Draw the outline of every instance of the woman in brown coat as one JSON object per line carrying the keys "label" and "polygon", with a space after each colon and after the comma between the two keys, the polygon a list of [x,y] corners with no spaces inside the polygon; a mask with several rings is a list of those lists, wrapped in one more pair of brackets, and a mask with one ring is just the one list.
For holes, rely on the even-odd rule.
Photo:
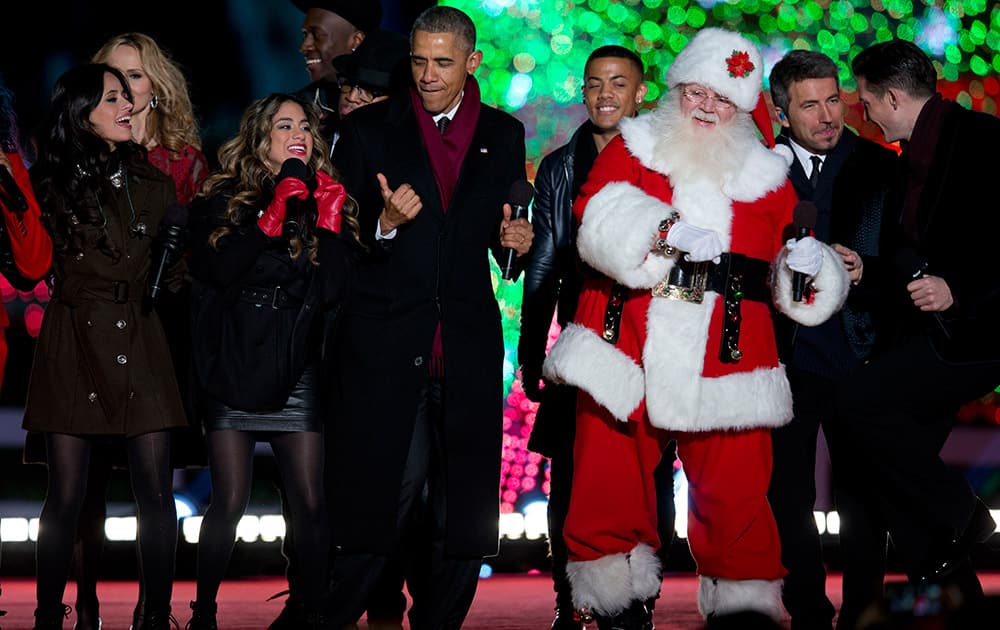
{"label": "woman in brown coat", "polygon": [[147,615],[136,630],[168,629],[177,528],[171,481],[169,429],[187,424],[162,326],[144,299],[154,264],[156,238],[162,222],[184,223],[173,182],[145,160],[144,150],[131,140],[131,94],[122,73],[105,64],[87,64],[68,71],[57,82],[40,142],[40,158],[32,170],[33,181],[55,249],[53,298],[47,307],[35,353],[24,417],[24,429],[44,434],[48,467],[47,495],[41,512],[36,552],[37,584],[36,630],[62,627],[64,592],[81,502],[84,498],[91,451],[103,440],[123,440],[138,513],[140,579],[145,587]]}

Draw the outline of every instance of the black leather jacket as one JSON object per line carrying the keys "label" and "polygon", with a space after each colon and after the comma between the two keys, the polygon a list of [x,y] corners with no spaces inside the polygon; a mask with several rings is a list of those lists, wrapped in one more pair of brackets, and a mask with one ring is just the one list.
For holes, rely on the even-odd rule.
{"label": "black leather jacket", "polygon": [[573,320],[582,283],[575,244],[577,226],[573,211],[574,155],[580,134],[589,133],[589,125],[585,122],[573,135],[568,143],[549,153],[541,162],[535,181],[536,194],[532,208],[532,223],[534,238],[524,277],[520,335],[518,355],[524,382],[535,383],[540,378],[554,309],[560,327]]}

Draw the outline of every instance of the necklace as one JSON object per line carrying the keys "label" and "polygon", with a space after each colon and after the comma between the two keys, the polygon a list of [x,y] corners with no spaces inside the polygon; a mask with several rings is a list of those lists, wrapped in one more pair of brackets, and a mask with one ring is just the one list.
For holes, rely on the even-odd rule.
{"label": "necklace", "polygon": [[[120,164],[118,170],[109,176],[110,182],[115,189],[119,189],[124,185],[127,200],[131,215],[130,225],[136,221],[136,212],[132,200],[129,187],[127,173],[124,168],[124,164]],[[98,208],[103,220],[101,227],[103,228],[107,226],[108,220],[99,197],[95,190],[94,195],[97,202]],[[146,227],[143,223],[139,223],[136,227],[137,231],[145,235]]]}

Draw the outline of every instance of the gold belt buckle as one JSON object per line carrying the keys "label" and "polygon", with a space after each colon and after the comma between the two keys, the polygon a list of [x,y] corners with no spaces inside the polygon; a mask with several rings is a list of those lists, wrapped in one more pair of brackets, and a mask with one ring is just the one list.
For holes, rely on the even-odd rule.
{"label": "gold belt buckle", "polygon": [[652,296],[698,304],[702,303],[707,285],[709,273],[709,261],[687,264],[690,270],[687,274],[683,270],[679,259],[668,276],[653,286],[651,290]]}

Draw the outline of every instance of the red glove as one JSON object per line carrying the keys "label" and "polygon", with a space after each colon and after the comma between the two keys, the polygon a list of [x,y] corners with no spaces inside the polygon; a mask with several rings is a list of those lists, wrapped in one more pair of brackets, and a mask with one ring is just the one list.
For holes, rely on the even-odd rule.
{"label": "red glove", "polygon": [[268,236],[273,238],[281,235],[286,214],[286,203],[289,198],[307,199],[308,195],[308,188],[304,181],[291,177],[286,177],[279,182],[275,188],[274,197],[262,215],[258,218],[257,223],[261,230]]}
{"label": "red glove", "polygon": [[317,227],[326,229],[336,233],[340,232],[342,220],[341,211],[348,195],[341,184],[336,182],[328,175],[322,172],[317,172],[316,176],[318,185],[314,194],[317,204],[318,217],[317,222]]}

